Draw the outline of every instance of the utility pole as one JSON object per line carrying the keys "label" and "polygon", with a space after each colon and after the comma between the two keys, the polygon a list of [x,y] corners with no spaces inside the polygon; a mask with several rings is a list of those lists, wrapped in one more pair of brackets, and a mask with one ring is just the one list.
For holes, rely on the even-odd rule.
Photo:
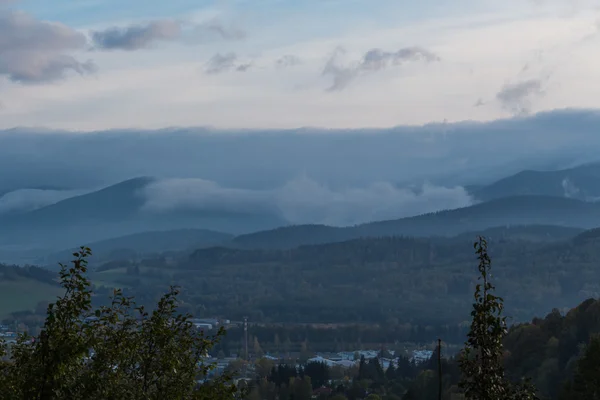
{"label": "utility pole", "polygon": [[245,357],[246,361],[249,361],[248,344],[248,326],[247,322],[248,318],[246,317],[244,317],[244,325],[245,343]]}
{"label": "utility pole", "polygon": [[441,339],[438,339],[438,369],[439,387],[438,400],[442,400],[442,374],[441,353]]}
{"label": "utility pole", "polygon": [[244,325],[245,345],[245,354],[244,373],[244,377],[247,378],[248,376],[248,372],[247,370],[249,361],[248,346],[248,317],[244,316]]}

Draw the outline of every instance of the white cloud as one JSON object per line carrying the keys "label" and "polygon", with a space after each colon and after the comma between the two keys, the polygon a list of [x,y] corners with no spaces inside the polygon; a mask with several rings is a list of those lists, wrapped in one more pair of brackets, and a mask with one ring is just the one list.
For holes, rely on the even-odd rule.
{"label": "white cloud", "polygon": [[376,182],[366,187],[345,188],[334,190],[313,180],[302,178],[288,183],[275,193],[275,201],[283,216],[289,221],[295,223],[321,223],[331,225],[352,225],[371,221],[392,219],[412,216],[434,211],[464,207],[472,204],[472,200],[468,193],[461,187],[449,188],[425,184],[417,191],[405,188],[399,188],[387,182]]}
{"label": "white cloud", "polygon": [[397,187],[387,182],[376,182],[364,187],[345,187],[334,189],[306,177],[302,177],[291,181],[276,189],[264,190],[237,189],[223,187],[213,182],[200,179],[169,179],[159,181],[148,186],[143,192],[147,199],[146,210],[158,212],[177,208],[211,210],[209,211],[256,212],[278,214],[292,224],[315,223],[342,226],[352,225],[377,220],[382,220],[406,217],[444,209],[463,207],[472,204],[472,199],[463,187],[448,188],[425,184],[418,190]]}
{"label": "white cloud", "polygon": [[532,100],[533,97],[542,96],[544,93],[542,89],[542,82],[539,80],[533,79],[512,84],[505,84],[502,88],[496,95],[497,100],[499,101],[505,109],[517,115],[523,115],[529,113]]}
{"label": "white cloud", "polygon": [[[447,123],[429,124],[422,127],[400,126],[384,130],[370,129],[345,130],[307,129],[274,132],[240,130],[184,129],[168,129],[157,131],[111,131],[83,134],[20,129],[11,131],[0,131],[0,170],[11,171],[11,174],[0,174],[0,192],[24,188],[47,187],[86,188],[106,185],[138,176],[152,176],[168,178],[201,178],[215,182],[224,187],[261,189],[281,187],[304,174],[331,187],[337,193],[343,188],[368,188],[379,182],[407,185],[427,181],[442,185],[484,184],[525,169],[558,169],[589,161],[597,161],[600,153],[600,111],[572,110],[538,114],[525,118],[502,120],[486,123]],[[119,163],[106,163],[117,159]]]}
{"label": "white cloud", "polygon": [[71,53],[83,49],[86,43],[85,35],[63,24],[39,20],[26,13],[0,10],[0,77],[5,76],[11,81],[21,84],[36,84],[62,80],[70,71],[82,75],[94,72],[96,68],[91,60],[80,62]]}
{"label": "white cloud", "polygon": [[564,196],[568,198],[577,198],[580,192],[580,189],[568,178],[564,178],[561,183],[562,186],[564,191]]}
{"label": "white cloud", "polygon": [[424,48],[414,47],[405,47],[395,51],[387,51],[377,48],[369,49],[358,61],[354,61],[351,65],[344,65],[339,62],[339,57],[345,54],[345,50],[341,48],[336,49],[326,64],[322,74],[325,76],[333,76],[333,82],[328,91],[334,91],[341,90],[347,87],[351,81],[361,74],[371,73],[389,68],[391,66],[398,67],[406,63],[413,62],[427,62],[440,61],[439,57]]}
{"label": "white cloud", "polygon": [[[304,9],[291,17],[282,11],[267,24],[254,14],[242,24],[233,23],[234,28],[242,25],[249,36],[242,42],[205,43],[201,47],[175,43],[156,52],[141,51],[130,54],[93,54],[100,72],[91,79],[65,81],[59,85],[31,88],[0,80],[4,107],[1,111],[0,128],[27,125],[83,130],[120,127],[151,128],[178,125],[209,125],[228,128],[292,128],[302,126],[319,126],[337,128],[368,126],[373,127],[426,123],[431,121],[488,120],[512,115],[516,110],[495,96],[508,84],[539,80],[543,81],[544,96],[530,96],[524,107],[530,112],[567,107],[600,107],[600,58],[595,50],[600,38],[592,35],[596,30],[596,15],[586,2],[574,11],[552,0],[539,4],[511,1],[506,4],[488,1],[480,1],[474,11],[460,16],[457,11],[427,15],[396,23],[391,17],[402,9],[397,3],[388,2],[387,17],[378,23],[374,14],[364,13],[362,25],[355,14],[345,22],[327,25],[325,19]],[[332,52],[338,46],[345,47],[347,60],[361,60],[372,49],[383,49],[381,54],[390,55],[401,48],[423,48],[441,58],[437,63],[407,63],[400,68],[389,68],[363,75],[341,92],[324,93],[323,89],[331,85],[331,76],[320,76]],[[203,74],[204,68],[215,54],[234,54],[242,60],[252,60],[252,67],[242,74],[233,68],[220,74]],[[292,68],[277,68],[277,62],[286,56],[303,61]],[[328,10],[343,13],[342,4],[331,3]],[[224,21],[229,21],[224,14],[213,13],[202,21],[210,21],[217,15]],[[445,4],[451,9],[450,4],[440,0],[431,4]],[[383,15],[385,6],[375,8]],[[472,107],[481,98],[480,107]],[[310,25],[312,30],[301,28]]]}

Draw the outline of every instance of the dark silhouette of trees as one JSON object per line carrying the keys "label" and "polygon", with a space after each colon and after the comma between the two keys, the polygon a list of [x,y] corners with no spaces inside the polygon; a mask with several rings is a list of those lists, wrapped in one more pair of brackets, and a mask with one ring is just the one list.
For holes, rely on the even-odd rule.
{"label": "dark silhouette of trees", "polygon": [[206,337],[195,329],[188,316],[177,313],[177,290],[173,287],[163,296],[151,312],[135,304],[134,299],[123,295],[120,290],[115,291],[110,305],[94,309],[91,302],[90,282],[86,276],[88,258],[91,254],[91,249],[82,247],[70,265],[61,265],[60,277],[65,294],[47,307],[47,315],[40,334],[35,337],[21,333],[16,343],[9,348],[2,342],[1,350],[9,358],[0,365],[0,399],[75,400],[92,399],[218,399],[231,398],[237,393],[228,376],[216,378],[205,384],[199,384],[198,380],[207,378],[212,368],[203,361],[206,354],[224,332],[219,332],[216,337]]}
{"label": "dark silhouette of trees", "polygon": [[505,376],[503,361],[504,352],[503,341],[507,333],[506,317],[502,315],[503,309],[503,299],[493,294],[495,288],[491,281],[491,260],[487,251],[487,240],[480,236],[474,246],[479,262],[478,268],[481,282],[477,284],[474,295],[475,301],[473,305],[471,329],[460,361],[460,366],[463,374],[459,385],[464,392],[466,399],[479,400],[501,400],[516,399],[523,400],[536,399],[535,389],[526,383],[518,385],[512,384]]}

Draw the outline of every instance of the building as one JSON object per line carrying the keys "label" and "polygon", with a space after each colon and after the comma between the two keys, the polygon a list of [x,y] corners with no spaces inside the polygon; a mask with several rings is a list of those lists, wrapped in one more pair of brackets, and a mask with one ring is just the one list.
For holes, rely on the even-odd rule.
{"label": "building", "polygon": [[417,364],[425,362],[430,360],[433,355],[433,351],[429,350],[414,350],[412,356],[410,360],[415,362]]}
{"label": "building", "polygon": [[201,324],[209,324],[213,326],[214,327],[219,326],[219,320],[214,318],[194,318],[193,317],[192,322],[196,324],[198,323]]}
{"label": "building", "polygon": [[205,323],[197,322],[193,324],[196,328],[202,331],[206,331],[211,330],[213,329],[213,325],[209,323]]}

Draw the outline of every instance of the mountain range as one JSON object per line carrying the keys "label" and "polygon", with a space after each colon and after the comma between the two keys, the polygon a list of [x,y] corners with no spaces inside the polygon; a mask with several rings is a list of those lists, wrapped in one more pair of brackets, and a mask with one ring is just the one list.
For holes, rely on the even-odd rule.
{"label": "mountain range", "polygon": [[432,213],[418,216],[393,220],[375,222],[349,227],[340,228],[318,225],[292,226],[237,236],[233,241],[234,245],[245,248],[293,248],[301,245],[316,244],[353,239],[362,237],[399,236],[429,237],[434,236],[453,236],[472,231],[475,232],[498,226],[551,225],[574,228],[590,229],[600,225],[600,204],[571,199],[545,196],[514,196],[481,203],[469,207]]}
{"label": "mountain range", "polygon": [[40,248],[65,248],[80,244],[105,240],[116,237],[150,231],[175,230],[193,228],[227,232],[237,234],[271,228],[284,224],[283,220],[271,214],[195,209],[170,209],[162,211],[153,211],[145,209],[146,200],[142,192],[149,185],[154,182],[155,178],[142,177],[129,180],[89,193],[66,199],[32,211],[0,215],[0,245],[22,246],[33,245]]}
{"label": "mountain range", "polygon": [[492,183],[466,187],[474,201],[470,206],[392,220],[375,221],[353,226],[340,227],[314,224],[304,225],[290,225],[278,210],[265,207],[241,211],[230,208],[214,206],[210,208],[176,207],[163,210],[148,210],[144,190],[158,180],[150,177],[134,178],[99,190],[76,196],[34,210],[0,214],[0,259],[20,253],[16,258],[36,248],[36,256],[61,254],[56,252],[83,244],[89,244],[105,255],[115,251],[128,249],[138,253],[156,252],[214,245],[224,245],[242,248],[292,248],[302,245],[334,242],[366,237],[398,235],[420,237],[451,236],[480,231],[495,227],[528,226],[551,226],[574,230],[592,229],[600,225],[600,204],[594,201],[600,197],[600,163],[592,163],[557,171],[523,171]]}
{"label": "mountain range", "polygon": [[600,163],[590,163],[567,169],[546,171],[526,170],[499,180],[490,184],[470,187],[469,191],[478,201],[486,201],[505,197],[535,195],[572,198],[587,201],[594,201],[600,198]]}

